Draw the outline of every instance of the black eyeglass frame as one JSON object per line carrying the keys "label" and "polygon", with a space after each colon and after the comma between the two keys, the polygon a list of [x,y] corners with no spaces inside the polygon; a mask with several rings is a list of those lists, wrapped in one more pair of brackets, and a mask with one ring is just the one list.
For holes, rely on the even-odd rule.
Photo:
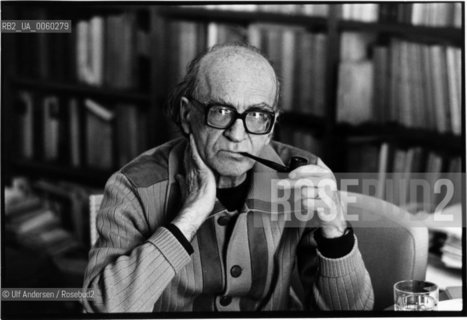
{"label": "black eyeglass frame", "polygon": [[[201,106],[205,109],[205,124],[212,128],[219,129],[227,129],[231,127],[235,123],[237,119],[241,119],[243,123],[246,132],[250,134],[258,135],[262,135],[269,134],[274,126],[276,119],[276,113],[272,111],[265,110],[264,108],[258,107],[252,107],[246,110],[242,113],[239,113],[236,108],[230,105],[219,103],[213,103],[205,104],[191,97],[186,97],[189,101],[194,102]],[[259,111],[263,113],[268,114],[272,119],[270,124],[266,131],[262,133],[258,133],[250,131],[247,127],[245,119],[248,113],[252,112]],[[209,123],[208,118],[209,112],[212,107],[224,107],[230,110],[232,110],[234,115],[229,123],[224,127],[220,127]]]}

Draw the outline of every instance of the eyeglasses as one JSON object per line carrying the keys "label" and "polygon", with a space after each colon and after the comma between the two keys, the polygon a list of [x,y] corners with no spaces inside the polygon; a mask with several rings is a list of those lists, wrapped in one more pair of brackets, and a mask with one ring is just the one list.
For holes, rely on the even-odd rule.
{"label": "eyeglasses", "polygon": [[238,113],[235,107],[217,103],[204,104],[193,98],[187,98],[192,102],[194,102],[205,109],[205,120],[207,125],[213,128],[220,129],[225,129],[230,128],[237,119],[242,119],[246,132],[252,134],[260,135],[269,133],[273,126],[275,119],[275,113],[264,109],[260,107],[252,107],[242,113]]}

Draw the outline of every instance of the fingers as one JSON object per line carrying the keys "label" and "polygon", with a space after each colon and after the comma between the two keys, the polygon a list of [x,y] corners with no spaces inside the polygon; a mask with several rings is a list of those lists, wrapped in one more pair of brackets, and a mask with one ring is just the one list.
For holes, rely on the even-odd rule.
{"label": "fingers", "polygon": [[329,169],[321,167],[317,165],[316,165],[308,164],[310,165],[305,165],[297,168],[290,172],[289,174],[289,178],[292,179],[296,179],[311,176],[328,176],[333,177],[332,173]]}

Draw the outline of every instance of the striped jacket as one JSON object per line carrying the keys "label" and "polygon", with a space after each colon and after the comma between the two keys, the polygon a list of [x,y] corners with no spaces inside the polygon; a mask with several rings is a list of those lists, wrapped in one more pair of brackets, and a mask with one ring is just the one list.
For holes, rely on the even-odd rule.
{"label": "striped jacket", "polygon": [[[233,213],[227,211],[217,199],[214,209],[191,242],[194,252],[191,256],[173,234],[164,227],[176,216],[182,204],[180,188],[175,179],[177,173],[183,173],[183,155],[187,146],[186,139],[181,138],[145,152],[113,175],[106,184],[103,202],[97,217],[98,241],[90,251],[90,260],[85,274],[84,289],[93,288],[96,294],[93,300],[82,301],[87,312],[148,312],[171,311],[232,311],[289,310],[291,306],[290,284],[295,263],[300,271],[300,279],[304,289],[305,309],[334,310],[360,310],[371,309],[373,305],[373,292],[370,279],[360,254],[357,240],[350,254],[338,259],[329,259],[321,255],[313,238],[314,228],[297,227],[288,228],[281,214],[273,215],[270,195],[266,191],[269,187],[259,177],[277,177],[277,173],[257,162],[254,167],[253,184],[243,208],[239,213],[230,237],[227,241],[225,227]],[[277,142],[271,142],[260,156],[282,164],[293,155],[305,157],[311,162],[324,166],[321,160],[309,153]]]}

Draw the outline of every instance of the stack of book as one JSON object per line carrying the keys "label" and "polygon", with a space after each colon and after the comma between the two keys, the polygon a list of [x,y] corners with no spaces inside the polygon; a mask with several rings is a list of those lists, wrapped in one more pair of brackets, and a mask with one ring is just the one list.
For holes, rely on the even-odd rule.
{"label": "stack of book", "polygon": [[[460,136],[462,130],[461,87],[462,53],[461,48],[442,45],[428,45],[396,39],[392,39],[389,46],[378,45],[373,47],[370,39],[362,33],[344,33],[341,38],[341,61],[339,69],[338,100],[337,110],[338,122],[345,122],[356,125],[367,122],[377,122],[382,123],[395,122],[407,127],[428,129],[442,133],[452,133]],[[373,57],[370,61],[367,55],[371,47],[373,51]]]}
{"label": "stack of book", "polygon": [[[381,198],[403,207],[412,212],[422,210],[426,212],[434,212],[441,202],[446,206],[459,203],[463,200],[462,187],[462,161],[461,157],[444,156],[433,151],[417,146],[404,149],[392,146],[388,143],[369,143],[368,141],[356,142],[349,141],[347,160],[347,172],[354,173],[359,177],[377,179],[376,189],[372,191],[370,195]],[[443,181],[442,188],[439,181]],[[438,183],[438,188],[434,186]]]}
{"label": "stack of book", "polygon": [[205,50],[207,47],[206,39],[207,35],[206,25],[204,24],[188,21],[168,21],[167,26],[169,32],[172,36],[168,39],[167,48],[168,66],[169,70],[168,75],[168,83],[170,88],[171,88],[181,81],[186,73],[189,62],[199,53]]}
{"label": "stack of book", "polygon": [[341,35],[340,58],[338,77],[337,104],[337,121],[349,123],[354,125],[371,121],[374,117],[373,103],[373,84],[374,66],[371,60],[367,56],[367,52],[372,39],[368,34],[362,33],[343,32]]}
{"label": "stack of book", "polygon": [[249,40],[251,44],[261,49],[270,60],[281,82],[281,96],[280,105],[283,111],[297,112],[325,116],[325,89],[326,77],[325,73],[327,40],[327,36],[322,33],[311,33],[300,27],[286,28],[276,25],[258,23],[249,25]]}
{"label": "stack of book", "polygon": [[462,2],[443,2],[441,3],[405,3],[401,4],[389,3],[381,3],[380,6],[379,20],[382,22],[403,23],[419,26],[440,27],[450,27],[461,28],[463,19],[462,16]]}
{"label": "stack of book", "polygon": [[[455,269],[462,269],[463,258],[462,253],[462,228],[447,228],[446,231],[447,237],[444,244],[441,248],[442,255],[441,256],[441,260],[447,267]],[[458,210],[462,210],[460,202],[459,204],[451,209]]]}
{"label": "stack of book", "polygon": [[143,110],[136,105],[119,103],[108,107],[95,100],[89,98],[84,100],[84,104],[86,108],[86,164],[88,167],[106,170],[110,170],[118,166],[123,166],[146,149],[147,118]]}
{"label": "stack of book", "polygon": [[124,12],[126,13],[104,16],[96,15],[87,20],[79,20],[76,25],[76,69],[78,81],[93,86],[104,86],[121,89],[140,88],[145,85],[139,81],[140,77],[139,73],[147,74],[147,69],[149,57],[149,40],[147,32],[138,25],[138,15],[133,12]]}
{"label": "stack of book", "polygon": [[[86,166],[92,168],[110,170],[123,165],[145,150],[146,146],[147,119],[146,110],[138,105],[129,103],[117,103],[113,104],[89,98],[79,99],[74,97],[64,98],[54,95],[48,95],[39,100],[35,100],[31,91],[20,91],[18,95],[18,129],[20,140],[19,152],[22,159],[40,158],[48,162],[57,162],[75,167],[81,167]],[[40,103],[41,122],[34,122],[35,103]],[[36,136],[34,131],[37,125],[41,135]],[[81,140],[84,140],[85,150],[81,149]],[[86,112],[81,112],[83,104]]]}
{"label": "stack of book", "polygon": [[373,22],[378,21],[379,9],[379,4],[371,3],[364,3],[360,4],[341,4],[341,19],[348,20],[352,20],[366,22]]}
{"label": "stack of book", "polygon": [[168,82],[174,85],[181,81],[186,72],[186,68],[193,57],[200,52],[213,45],[231,42],[247,42],[261,49],[270,60],[281,82],[281,96],[280,107],[285,111],[296,112],[324,116],[326,112],[325,89],[326,77],[325,71],[326,63],[327,36],[323,33],[316,32],[312,33],[301,27],[286,27],[275,24],[259,23],[252,23],[247,27],[232,24],[211,22],[205,24],[183,21],[171,21],[169,25],[170,33],[176,35],[169,40],[168,49],[171,53],[169,66],[170,70],[170,78]]}
{"label": "stack of book", "polygon": [[102,193],[102,189],[96,190],[72,183],[63,181],[54,181],[40,180],[28,185],[27,189],[33,191],[27,192],[18,191],[16,180],[22,180],[15,178],[12,187],[6,187],[5,192],[7,199],[5,209],[5,220],[6,242],[10,245],[25,247],[47,254],[55,261],[60,270],[68,273],[83,276],[86,263],[87,251],[90,245],[89,230],[89,207],[88,198],[91,193]]}
{"label": "stack of book", "polygon": [[80,245],[73,236],[71,232],[63,227],[58,213],[47,207],[41,199],[37,197],[29,197],[23,199],[18,203],[5,209],[6,219],[5,227],[6,235],[6,240],[10,243],[16,243],[37,250],[45,252],[50,255],[58,255]]}
{"label": "stack of book", "polygon": [[[263,12],[271,12],[283,14],[303,14],[309,16],[314,16],[327,17],[329,10],[329,4],[226,4],[220,5],[218,4],[202,5],[202,8],[213,10],[239,11],[244,12],[254,12],[258,11]],[[192,8],[199,8],[200,6],[187,5],[183,7]]]}

